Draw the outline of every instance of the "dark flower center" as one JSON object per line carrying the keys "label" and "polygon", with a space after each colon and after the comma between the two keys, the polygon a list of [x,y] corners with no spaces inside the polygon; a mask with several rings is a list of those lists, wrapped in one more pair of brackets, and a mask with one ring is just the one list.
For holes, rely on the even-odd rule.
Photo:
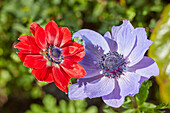
{"label": "dark flower center", "polygon": [[60,57],[62,53],[60,49],[58,48],[52,48],[51,53],[53,57],[58,58]]}
{"label": "dark flower center", "polygon": [[114,52],[110,52],[106,54],[104,54],[101,58],[99,62],[99,66],[101,69],[102,74],[107,77],[112,78],[120,77],[121,73],[122,75],[123,73],[126,69],[126,62],[124,58],[123,59],[123,55],[118,54],[115,50]]}
{"label": "dark flower center", "polygon": [[55,64],[60,64],[63,60],[62,50],[59,48],[53,45],[50,45],[46,50],[46,54],[49,60],[52,62],[57,63]]}

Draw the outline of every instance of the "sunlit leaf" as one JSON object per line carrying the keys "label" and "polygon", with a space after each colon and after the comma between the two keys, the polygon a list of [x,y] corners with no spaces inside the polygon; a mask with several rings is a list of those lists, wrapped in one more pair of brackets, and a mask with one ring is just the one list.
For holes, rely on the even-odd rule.
{"label": "sunlit leaf", "polygon": [[167,104],[170,103],[170,97],[169,99],[170,91],[170,4],[166,6],[161,16],[161,19],[158,21],[153,33],[151,35],[151,40],[155,42],[152,44],[148,53],[148,55],[154,59],[157,63],[160,71],[159,76],[156,77],[157,83],[159,84],[160,96],[163,102]]}

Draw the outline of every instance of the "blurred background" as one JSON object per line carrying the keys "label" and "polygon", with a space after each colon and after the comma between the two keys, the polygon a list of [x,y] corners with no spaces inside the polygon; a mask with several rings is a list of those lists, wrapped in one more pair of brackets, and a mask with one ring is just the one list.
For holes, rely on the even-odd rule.
{"label": "blurred background", "polygon": [[[139,111],[141,112],[153,109],[164,109],[160,107],[154,107],[157,105],[170,103],[170,3],[168,6],[168,0],[97,0],[1,0],[0,3],[0,113],[76,113],[104,113],[127,112],[127,113]],[[145,27],[149,39],[153,40],[153,43],[146,55],[152,57],[157,63],[160,69],[160,74],[157,78],[152,77],[142,88],[146,89],[145,97],[142,103],[141,102],[136,109],[132,100],[127,97],[124,106],[117,109],[112,108],[104,104],[101,98],[89,99],[73,101],[69,100],[67,95],[59,90],[54,83],[50,83],[50,84],[37,81],[31,73],[31,69],[24,67],[16,53],[16,50],[12,47],[18,42],[17,39],[22,35],[32,35],[29,29],[29,25],[34,21],[43,26],[52,19],[60,26],[67,26],[71,31],[73,33],[82,28],[86,28],[95,30],[103,35],[106,31],[110,31],[113,25],[120,25],[123,19],[129,19],[132,23],[134,27]],[[144,91],[140,88],[140,94]],[[165,112],[170,112],[167,108]],[[159,111],[153,111],[154,113]],[[139,99],[140,95],[138,95]]]}

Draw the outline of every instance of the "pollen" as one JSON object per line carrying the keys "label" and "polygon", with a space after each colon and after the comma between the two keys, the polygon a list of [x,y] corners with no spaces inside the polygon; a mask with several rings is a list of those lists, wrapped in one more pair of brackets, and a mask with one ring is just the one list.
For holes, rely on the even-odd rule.
{"label": "pollen", "polygon": [[101,70],[101,74],[102,74],[107,77],[112,78],[116,78],[121,76],[126,69],[126,61],[123,56],[124,55],[120,55],[118,52],[114,51],[115,52],[110,52],[103,55],[100,60],[99,62],[99,66]]}

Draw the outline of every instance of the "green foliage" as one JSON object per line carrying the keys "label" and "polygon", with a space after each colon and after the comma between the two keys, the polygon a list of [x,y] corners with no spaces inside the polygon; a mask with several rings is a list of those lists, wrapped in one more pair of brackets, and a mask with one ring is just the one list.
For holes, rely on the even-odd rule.
{"label": "green foliage", "polygon": [[53,96],[48,94],[48,95],[45,96],[42,101],[43,103],[43,105],[35,104],[31,104],[30,109],[31,110],[27,110],[26,113],[47,113],[45,112],[50,113],[97,113],[98,111],[96,106],[92,106],[88,108],[86,108],[87,104],[85,101],[86,100],[80,100],[74,101],[72,100],[68,102],[70,103],[68,103],[64,100],[59,101],[59,105],[57,105],[56,100]]}
{"label": "green foliage", "polygon": [[170,103],[170,97],[169,99],[170,89],[170,54],[170,26],[169,22],[170,17],[169,12],[170,14],[170,4],[166,6],[162,14],[161,13],[161,18],[158,22],[156,28],[155,26],[154,31],[151,35],[151,40],[155,42],[152,44],[148,53],[149,53],[148,55],[154,59],[157,63],[160,71],[160,73],[158,77],[156,77],[157,83],[159,84],[160,96],[163,102],[167,104]]}

